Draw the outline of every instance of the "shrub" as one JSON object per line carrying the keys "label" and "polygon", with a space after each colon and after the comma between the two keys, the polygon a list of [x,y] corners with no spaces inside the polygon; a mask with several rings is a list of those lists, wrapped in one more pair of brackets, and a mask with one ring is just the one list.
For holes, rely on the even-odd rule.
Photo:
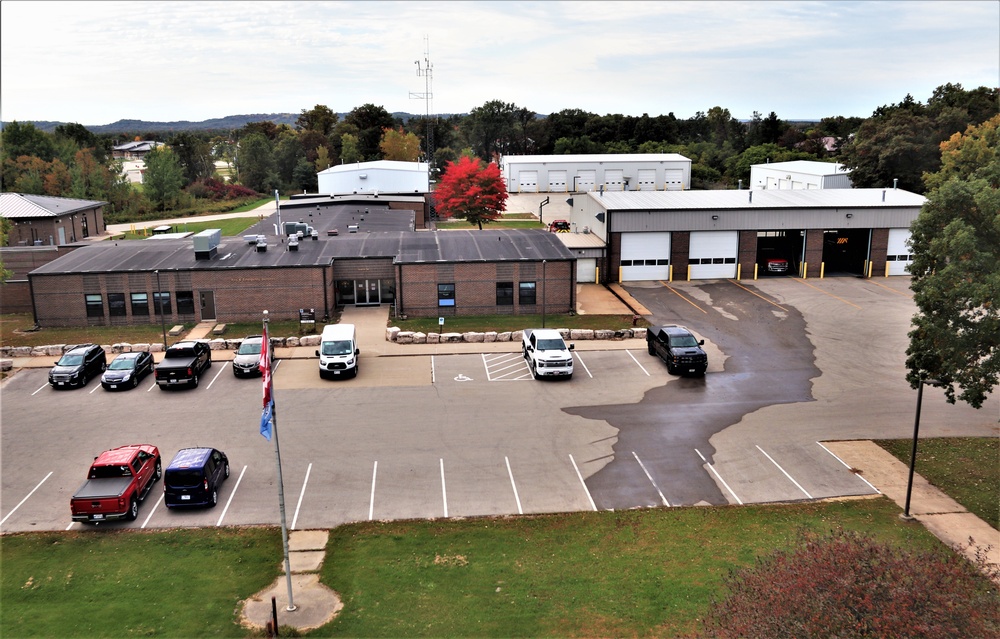
{"label": "shrub", "polygon": [[725,580],[728,596],[712,604],[704,622],[706,635],[719,638],[834,637],[841,639],[869,637],[890,638],[1000,637],[1000,609],[996,585],[980,572],[986,565],[981,551],[977,567],[959,553],[910,551],[878,542],[865,534],[837,531],[824,538],[802,534],[796,547],[788,551],[778,551],[758,561],[753,567],[731,573]]}
{"label": "shrub", "polygon": [[199,179],[186,188],[187,193],[197,198],[208,199],[215,201],[257,197],[257,193],[251,189],[244,186],[219,181],[213,178]]}

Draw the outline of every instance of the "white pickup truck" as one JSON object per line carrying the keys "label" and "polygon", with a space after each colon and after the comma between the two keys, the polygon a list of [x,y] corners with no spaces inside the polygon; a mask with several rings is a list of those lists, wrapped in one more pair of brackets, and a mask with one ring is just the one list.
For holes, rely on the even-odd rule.
{"label": "white pickup truck", "polygon": [[554,376],[560,377],[571,378],[573,373],[573,344],[567,345],[558,331],[553,329],[524,329],[522,336],[522,354],[525,359],[535,378]]}

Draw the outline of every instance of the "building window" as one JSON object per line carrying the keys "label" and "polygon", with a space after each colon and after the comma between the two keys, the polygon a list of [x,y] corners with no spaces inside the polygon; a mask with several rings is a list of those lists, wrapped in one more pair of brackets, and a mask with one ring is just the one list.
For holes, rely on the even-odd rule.
{"label": "building window", "polygon": [[126,302],[124,293],[109,293],[108,298],[109,316],[126,316]]}
{"label": "building window", "polygon": [[536,304],[536,282],[519,282],[519,305],[532,305]]}
{"label": "building window", "polygon": [[180,315],[194,315],[195,311],[193,291],[176,291],[176,297],[177,313]]}
{"label": "building window", "polygon": [[514,298],[513,291],[513,282],[498,282],[496,285],[496,306],[512,306]]}
{"label": "building window", "polygon": [[136,317],[143,316],[149,317],[148,294],[146,293],[131,293],[131,301],[132,315]]}
{"label": "building window", "polygon": [[455,307],[455,284],[451,283],[446,284],[438,284],[438,307]]}
{"label": "building window", "polygon": [[104,318],[103,296],[99,294],[86,294],[85,298],[87,317],[97,317]]}
{"label": "building window", "polygon": [[153,304],[154,312],[157,316],[161,314],[165,315],[171,315],[171,292],[153,292]]}

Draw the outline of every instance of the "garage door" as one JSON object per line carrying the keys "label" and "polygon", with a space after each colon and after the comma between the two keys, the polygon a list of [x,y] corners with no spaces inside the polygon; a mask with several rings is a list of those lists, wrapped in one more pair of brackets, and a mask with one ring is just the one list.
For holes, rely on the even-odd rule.
{"label": "garage door", "polygon": [[732,278],[736,276],[736,267],[738,248],[738,231],[716,231],[714,232],[692,232],[690,236],[690,248],[689,255],[692,279],[711,279]]}
{"label": "garage door", "polygon": [[519,171],[518,176],[519,180],[518,185],[518,192],[537,192],[537,171]]}
{"label": "garage door", "polygon": [[684,190],[683,177],[683,170],[679,169],[665,169],[665,190],[671,191],[676,190]]}
{"label": "garage door", "polygon": [[621,281],[664,280],[669,278],[670,232],[656,232],[654,233],[623,233],[621,244]]}
{"label": "garage door", "polygon": [[577,283],[596,283],[596,265],[597,261],[596,258],[581,258],[577,260]]}
{"label": "garage door", "polygon": [[887,250],[887,274],[891,276],[894,275],[908,275],[906,268],[912,261],[911,249],[907,245],[910,235],[909,229],[889,229],[888,245]]}
{"label": "garage door", "polygon": [[594,190],[596,182],[596,170],[583,170],[578,172],[575,182],[576,186],[576,191],[583,192]]}
{"label": "garage door", "polygon": [[605,190],[612,191],[621,191],[624,189],[623,170],[621,169],[605,169]]}
{"label": "garage door", "polygon": [[656,173],[655,169],[638,169],[638,190],[643,191],[651,191],[656,190]]}
{"label": "garage door", "polygon": [[548,192],[567,192],[567,171],[563,170],[550,170],[548,173]]}

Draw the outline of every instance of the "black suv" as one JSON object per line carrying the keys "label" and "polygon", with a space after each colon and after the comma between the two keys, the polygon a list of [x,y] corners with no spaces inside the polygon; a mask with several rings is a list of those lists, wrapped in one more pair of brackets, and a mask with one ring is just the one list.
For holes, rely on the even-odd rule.
{"label": "black suv", "polygon": [[100,376],[107,367],[107,359],[103,348],[93,343],[74,346],[66,351],[49,373],[49,384],[55,388],[62,388],[76,386],[85,386],[91,378]]}
{"label": "black suv", "polygon": [[164,503],[169,508],[180,506],[204,506],[213,507],[218,503],[220,486],[230,474],[230,467],[228,457],[216,448],[181,448],[164,471]]}
{"label": "black suv", "polygon": [[664,361],[670,374],[677,374],[704,375],[707,369],[707,355],[700,347],[704,344],[704,340],[697,340],[693,334],[685,327],[674,325],[651,327],[647,329],[647,346],[649,354],[657,356]]}

